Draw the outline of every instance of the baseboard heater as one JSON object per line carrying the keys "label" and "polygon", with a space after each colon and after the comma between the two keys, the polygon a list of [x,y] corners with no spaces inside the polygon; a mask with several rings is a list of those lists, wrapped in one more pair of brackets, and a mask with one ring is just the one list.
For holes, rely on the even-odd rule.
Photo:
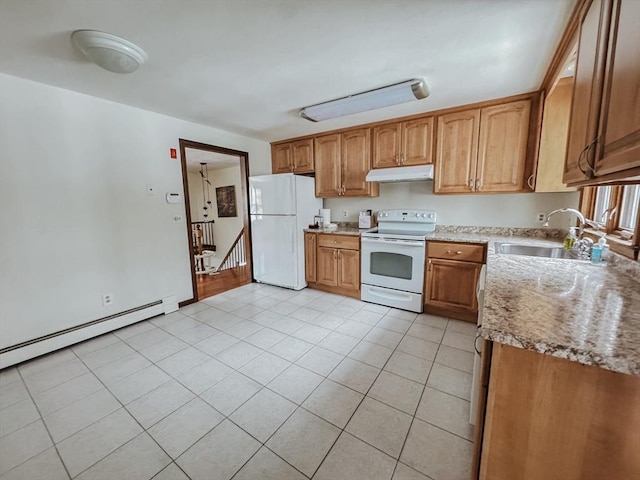
{"label": "baseboard heater", "polygon": [[7,347],[0,349],[0,369],[2,369],[83,341],[138,322],[163,314],[170,313],[178,309],[178,304],[175,296],[171,296],[121,312],[71,327]]}

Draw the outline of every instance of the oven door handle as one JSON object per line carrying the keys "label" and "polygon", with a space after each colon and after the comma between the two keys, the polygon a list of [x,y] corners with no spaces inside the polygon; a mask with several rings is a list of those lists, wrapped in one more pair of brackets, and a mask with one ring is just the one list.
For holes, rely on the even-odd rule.
{"label": "oven door handle", "polygon": [[422,241],[407,240],[397,239],[372,238],[362,237],[361,240],[364,243],[373,243],[395,245],[407,246],[424,247],[426,242]]}

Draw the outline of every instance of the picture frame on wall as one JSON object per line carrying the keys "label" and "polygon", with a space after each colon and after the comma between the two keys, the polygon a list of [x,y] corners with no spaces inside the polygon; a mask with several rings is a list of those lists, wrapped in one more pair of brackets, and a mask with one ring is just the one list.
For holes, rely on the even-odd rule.
{"label": "picture frame on wall", "polygon": [[235,186],[231,185],[232,186],[216,187],[216,197],[218,213],[218,218],[227,217],[237,217],[237,211],[235,190]]}

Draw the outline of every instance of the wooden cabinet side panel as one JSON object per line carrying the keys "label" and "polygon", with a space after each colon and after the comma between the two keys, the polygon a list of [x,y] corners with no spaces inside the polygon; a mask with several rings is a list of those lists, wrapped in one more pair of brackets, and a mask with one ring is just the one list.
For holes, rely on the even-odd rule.
{"label": "wooden cabinet side panel", "polygon": [[395,167],[399,165],[399,156],[401,148],[400,142],[401,140],[401,123],[379,126],[373,128],[373,141],[372,164],[372,168],[384,168]]}
{"label": "wooden cabinet side panel", "polygon": [[334,134],[314,138],[315,175],[316,197],[338,197],[341,185],[341,174],[340,170],[341,160],[341,138],[340,134]]}
{"label": "wooden cabinet side panel", "polygon": [[476,187],[477,191],[492,192],[520,191],[524,189],[525,180],[524,176],[526,159],[531,101],[526,100],[508,104],[483,108],[481,112],[477,175],[479,181]]}
{"label": "wooden cabinet side panel", "polygon": [[298,141],[292,143],[291,148],[292,161],[295,173],[314,173],[314,162],[313,139],[311,138]]}
{"label": "wooden cabinet side panel", "polygon": [[333,248],[321,247],[317,247],[317,262],[316,279],[317,283],[330,286],[337,286],[337,250]]}
{"label": "wooden cabinet side panel", "polygon": [[291,144],[284,144],[272,145],[271,149],[272,159],[272,174],[285,173],[291,173],[293,166],[292,162],[291,149]]}
{"label": "wooden cabinet side panel", "polygon": [[558,83],[545,100],[536,178],[535,187],[535,192],[562,192],[575,190],[575,188],[567,187],[562,181],[563,170],[567,144],[571,103],[573,88],[573,79],[565,78]]}
{"label": "wooden cabinet side panel", "polygon": [[342,149],[341,153],[342,165],[342,186],[344,187],[343,196],[365,196],[370,193],[369,184],[365,181],[366,175],[370,171],[371,159],[370,151],[371,145],[371,130],[367,128],[346,132],[342,134]]}
{"label": "wooden cabinet side panel", "polygon": [[588,480],[640,478],[640,470],[640,378],[577,363],[543,354],[496,343],[493,348],[488,399],[480,471],[480,480],[507,479]]}
{"label": "wooden cabinet side panel", "polygon": [[360,252],[355,250],[338,250],[338,285],[346,290],[360,291]]}
{"label": "wooden cabinet side panel", "polygon": [[466,111],[449,114],[438,117],[437,122],[437,138],[434,193],[468,193],[474,190],[478,149],[478,141],[480,117],[480,109]]}
{"label": "wooden cabinet side panel", "polygon": [[602,14],[605,4],[610,0],[593,0],[586,8],[579,29],[578,55],[576,65],[567,150],[563,178],[564,183],[571,183],[589,178],[589,175],[582,173],[581,169],[589,174],[587,163],[588,159],[583,151],[596,136],[598,124],[600,98],[604,65],[604,56],[603,47],[606,41],[607,26]]}
{"label": "wooden cabinet side panel", "polygon": [[605,74],[605,85],[599,134],[600,144],[595,167],[597,176],[627,170],[640,165],[640,2],[633,0],[616,0],[613,7],[607,62]]}
{"label": "wooden cabinet side panel", "polygon": [[316,271],[316,256],[317,238],[317,234],[313,233],[305,232],[304,238],[305,250],[305,280],[308,282],[316,282],[317,278]]}
{"label": "wooden cabinet side panel", "polygon": [[437,259],[429,258],[426,273],[427,278],[425,296],[425,304],[440,308],[473,312],[478,312],[477,297],[477,285],[482,265],[476,263]]}
{"label": "wooden cabinet side panel", "polygon": [[433,117],[427,117],[403,123],[402,148],[402,165],[408,166],[413,165],[433,164],[433,151],[434,143],[433,139],[434,121]]}

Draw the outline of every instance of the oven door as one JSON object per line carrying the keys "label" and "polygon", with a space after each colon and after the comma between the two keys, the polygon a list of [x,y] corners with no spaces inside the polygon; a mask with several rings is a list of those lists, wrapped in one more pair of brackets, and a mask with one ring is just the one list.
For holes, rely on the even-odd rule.
{"label": "oven door", "polygon": [[368,237],[361,237],[361,280],[364,284],[422,294],[423,290],[425,254],[425,241],[415,240],[408,240]]}

